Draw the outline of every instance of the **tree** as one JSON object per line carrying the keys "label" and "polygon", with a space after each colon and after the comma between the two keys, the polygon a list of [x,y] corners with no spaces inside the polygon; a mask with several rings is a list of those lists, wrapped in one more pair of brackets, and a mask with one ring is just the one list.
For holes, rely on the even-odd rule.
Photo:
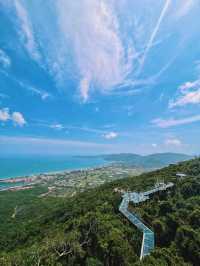
{"label": "tree", "polygon": [[194,264],[192,265],[199,265],[200,257],[200,236],[199,232],[192,229],[191,227],[187,226],[181,226],[177,231],[175,241],[178,248],[181,254],[185,259],[186,261],[190,261]]}

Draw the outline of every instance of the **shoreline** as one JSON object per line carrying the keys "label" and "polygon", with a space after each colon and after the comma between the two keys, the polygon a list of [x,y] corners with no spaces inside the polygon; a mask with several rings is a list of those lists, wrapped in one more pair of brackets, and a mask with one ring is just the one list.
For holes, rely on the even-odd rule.
{"label": "shoreline", "polygon": [[[68,172],[97,167],[105,165],[109,162],[102,157],[94,157],[91,159],[84,157],[80,160],[81,157],[72,155],[64,157],[56,156],[51,157],[47,156],[39,158],[34,157],[13,157],[9,158],[5,157],[0,158],[0,162],[2,158],[3,169],[0,173],[0,182],[5,182],[2,180],[7,180],[32,177],[37,175],[48,174],[58,174],[64,172]],[[5,168],[4,165],[4,160],[5,162]],[[27,166],[26,164],[27,161]]]}
{"label": "shoreline", "polygon": [[66,169],[58,171],[44,172],[37,173],[28,175],[12,177],[8,178],[0,178],[0,185],[4,183],[14,183],[25,182],[23,183],[31,182],[37,178],[41,176],[55,175],[60,174],[72,174],[78,172],[86,171],[90,171],[107,167],[108,166],[112,165],[112,163],[110,161],[109,163],[105,164],[107,163],[94,167],[90,167],[73,169]]}
{"label": "shoreline", "polygon": [[9,192],[15,191],[19,191],[24,190],[31,189],[38,185],[38,181],[43,179],[44,180],[49,176],[53,177],[57,175],[72,174],[77,174],[82,172],[88,172],[105,169],[106,168],[112,166],[114,162],[110,162],[94,167],[80,168],[76,169],[68,170],[70,169],[60,171],[48,172],[36,174],[33,174],[28,176],[11,178],[4,179],[0,178],[0,193],[2,192],[11,191]]}
{"label": "shoreline", "polygon": [[7,191],[17,191],[36,188],[37,187],[44,187],[49,189],[54,188],[54,192],[59,194],[60,193],[64,195],[64,191],[69,194],[73,191],[77,190],[82,191],[86,189],[86,187],[92,188],[102,184],[110,180],[114,180],[124,178],[124,176],[137,175],[142,172],[140,170],[135,168],[128,168],[120,163],[113,162],[109,161],[110,162],[105,162],[97,166],[81,168],[73,169],[68,169],[61,171],[48,172],[42,173],[21,177],[5,179],[0,179],[0,192]]}

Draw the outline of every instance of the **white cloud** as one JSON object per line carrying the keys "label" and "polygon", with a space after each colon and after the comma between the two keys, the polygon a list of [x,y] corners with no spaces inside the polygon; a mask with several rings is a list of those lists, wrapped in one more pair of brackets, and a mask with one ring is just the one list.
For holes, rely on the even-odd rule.
{"label": "white cloud", "polygon": [[[14,75],[9,75],[7,72],[3,71],[2,72],[5,76],[9,78],[24,89],[28,91],[37,96],[39,96],[42,100],[46,100],[50,98],[53,98],[53,95],[50,93],[42,89],[37,88],[31,85],[30,85],[27,83],[14,77],[12,76]],[[0,93],[0,98],[9,98],[9,96],[3,93]]]}
{"label": "white cloud", "polygon": [[[129,73],[134,69],[132,65],[134,50],[134,45],[128,40],[124,41],[122,37],[123,33],[120,30],[119,20],[115,1],[84,0],[70,1],[62,0],[49,3],[50,14],[46,15],[47,10],[37,3],[27,5],[25,1],[14,0],[14,7],[17,15],[21,38],[28,52],[32,58],[47,66],[58,86],[66,87],[65,81],[68,80],[69,75],[79,82],[79,92],[82,99],[86,102],[92,89],[100,90],[102,92],[110,90],[125,82]],[[42,18],[36,20],[32,12],[36,12],[34,8],[38,8],[38,15]],[[46,18],[52,21],[47,21],[50,25],[51,29],[46,27]],[[46,62],[41,62],[41,58]]]}
{"label": "white cloud", "polygon": [[194,6],[196,2],[196,0],[187,0],[185,1],[180,1],[180,6],[177,11],[176,14],[176,16],[178,19],[188,14]]}
{"label": "white cloud", "polygon": [[87,127],[88,126],[67,126],[65,127],[69,129],[76,130],[86,132],[98,134],[102,134],[106,132],[100,129]]}
{"label": "white cloud", "polygon": [[28,91],[29,91],[33,94],[40,97],[43,100],[45,100],[52,97],[52,95],[46,91],[35,87],[31,86],[28,84],[27,84],[20,80],[16,79],[14,79],[15,82],[20,85],[20,86]]}
{"label": "white cloud", "polygon": [[165,144],[165,145],[170,146],[174,146],[178,147],[182,146],[182,143],[180,139],[176,138],[168,138],[170,139],[166,139]]}
{"label": "white cloud", "polygon": [[11,118],[11,120],[15,123],[13,124],[17,125],[21,127],[25,125],[26,123],[26,122],[23,116],[20,112],[13,112]]}
{"label": "white cloud", "polygon": [[[70,90],[69,86],[70,82],[66,83],[67,79],[75,81],[80,85],[76,86],[83,101],[86,102],[94,90],[98,90],[104,93],[111,93],[115,89],[120,87],[123,90],[115,90],[118,93],[125,92],[130,95],[134,91],[136,86],[144,88],[141,83],[146,81],[145,85],[152,86],[146,74],[143,72],[140,78],[145,80],[136,80],[138,65],[140,64],[138,72],[142,72],[147,57],[154,46],[160,43],[162,38],[157,39],[158,34],[162,35],[164,31],[167,37],[171,31],[171,14],[170,10],[178,8],[180,14],[185,14],[195,0],[188,0],[180,5],[171,0],[161,1],[147,1],[142,5],[136,1],[122,0],[117,1],[113,0],[80,0],[72,1],[68,0],[48,1],[48,4],[42,5],[37,1],[28,2],[23,0],[9,0],[14,3],[18,19],[17,21],[20,27],[20,35],[30,56],[44,65],[55,80],[58,87],[63,89]],[[157,76],[157,80],[169,66],[173,60],[170,61]],[[160,65],[158,69],[162,69]]]}
{"label": "white cloud", "polygon": [[89,77],[85,76],[80,82],[80,89],[81,95],[83,99],[83,101],[87,101],[88,97],[88,94],[89,92],[91,79]]}
{"label": "white cloud", "polygon": [[118,137],[118,133],[116,132],[109,132],[103,135],[105,139],[110,140],[108,139],[113,139]]}
{"label": "white cloud", "polygon": [[152,147],[155,148],[159,147],[158,146],[156,143],[152,143]]}
{"label": "white cloud", "polygon": [[10,67],[11,63],[11,59],[10,58],[5,52],[5,50],[4,52],[1,48],[0,51],[0,65],[1,65],[5,68],[6,68]]}
{"label": "white cloud", "polygon": [[64,129],[64,126],[61,124],[54,124],[50,125],[50,128],[58,130],[60,130]]}
{"label": "white cloud", "polygon": [[186,90],[191,89],[195,89],[196,87],[200,87],[200,80],[199,79],[192,82],[190,81],[186,82],[179,87],[179,90],[183,92]]}
{"label": "white cloud", "polygon": [[46,100],[47,98],[51,97],[51,94],[47,92],[34,87],[29,86],[25,86],[24,84],[24,88],[25,87],[30,91],[32,92],[36,95],[40,96],[42,100]]}
{"label": "white cloud", "polygon": [[157,22],[155,26],[148,42],[143,56],[141,60],[140,66],[138,71],[140,75],[140,73],[143,67],[147,56],[152,46],[155,39],[160,28],[160,26],[166,14],[171,3],[171,0],[166,0],[162,9],[159,17]]}
{"label": "white cloud", "polygon": [[110,129],[114,127],[114,125],[112,124],[103,126],[103,129],[87,127],[88,126],[78,126],[68,125],[64,125],[60,123],[53,123],[49,124],[48,122],[37,120],[38,121],[36,125],[39,126],[46,127],[59,130],[64,129],[68,131],[69,129],[70,131],[72,130],[89,133],[93,133],[108,139],[110,138],[114,138],[118,136],[118,133],[114,132],[108,132],[108,129]]}
{"label": "white cloud", "polygon": [[20,36],[29,54],[34,60],[39,61],[41,56],[38,50],[37,44],[35,40],[32,24],[29,18],[28,12],[22,2],[23,1],[15,0],[14,1],[14,6],[16,10],[17,15],[20,23]]}
{"label": "white cloud", "polygon": [[15,112],[11,113],[9,109],[10,108],[2,108],[4,109],[0,109],[0,121],[4,122],[11,121],[15,124],[13,125],[21,126],[21,127],[25,125],[26,123],[26,122],[23,116],[20,112]]}
{"label": "white cloud", "polygon": [[184,106],[190,104],[200,104],[200,88],[199,90],[192,92],[187,93],[176,100],[175,102],[171,102],[169,105],[170,109],[171,108],[179,106]]}
{"label": "white cloud", "polygon": [[197,80],[192,82],[190,81],[185,83],[180,86],[179,85],[178,91],[180,95],[178,98],[169,102],[169,108],[171,108],[183,106],[190,104],[200,104],[200,79]]}
{"label": "white cloud", "polygon": [[9,110],[8,108],[2,108],[4,109],[0,109],[0,121],[5,122],[9,120],[10,119],[10,115]]}
{"label": "white cloud", "polygon": [[200,121],[200,115],[195,115],[197,116],[193,116],[180,119],[168,119],[164,120],[166,119],[161,119],[159,118],[152,121],[152,125],[153,124],[158,127],[162,128],[166,128],[180,125],[188,124]]}
{"label": "white cloud", "polygon": [[85,102],[88,98],[89,91],[94,87],[102,91],[108,90],[124,82],[127,76],[132,71],[132,57],[134,48],[128,47],[126,50],[120,37],[118,20],[111,0],[110,4],[104,0],[101,1],[95,0],[68,1],[62,0],[57,2],[57,8],[59,23],[63,35],[71,44],[71,50],[73,51],[78,69],[80,73],[80,94]]}

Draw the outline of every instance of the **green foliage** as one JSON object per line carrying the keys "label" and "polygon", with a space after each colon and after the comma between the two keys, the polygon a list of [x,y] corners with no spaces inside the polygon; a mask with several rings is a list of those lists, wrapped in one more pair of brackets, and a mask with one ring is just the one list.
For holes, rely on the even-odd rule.
{"label": "green foliage", "polygon": [[192,265],[199,265],[200,259],[200,233],[197,229],[196,231],[189,226],[184,225],[179,228],[178,228],[175,239],[175,242],[181,254],[185,259],[185,260],[190,261],[194,264]]}
{"label": "green foliage", "polygon": [[[61,266],[65,265],[96,266],[108,265],[115,266],[140,266],[145,265],[174,266],[199,265],[200,257],[200,233],[199,229],[200,221],[200,159],[196,159],[171,166],[139,176],[120,180],[106,184],[100,187],[83,192],[72,198],[46,197],[38,197],[46,191],[39,187],[33,190],[0,193],[0,266],[21,266],[50,265]],[[156,239],[156,249],[141,261],[139,259],[142,237],[141,233],[119,213],[118,207],[122,197],[119,193],[114,192],[114,188],[128,189],[132,191],[143,191],[152,187],[157,179],[174,182],[175,186],[168,192],[159,192],[148,201],[137,206],[131,205],[130,209],[137,213],[145,223],[155,231]],[[185,172],[188,176],[181,181],[176,178],[176,172]]]}

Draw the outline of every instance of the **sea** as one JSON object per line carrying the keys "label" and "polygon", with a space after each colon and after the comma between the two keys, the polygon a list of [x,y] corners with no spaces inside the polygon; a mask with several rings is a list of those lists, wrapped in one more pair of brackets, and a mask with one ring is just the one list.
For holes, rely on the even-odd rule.
{"label": "sea", "polygon": [[106,161],[99,157],[72,156],[17,156],[11,156],[7,157],[0,157],[0,179],[4,179],[11,178],[21,177],[43,173],[50,173],[54,172],[78,170],[82,169],[99,167],[106,165]]}

